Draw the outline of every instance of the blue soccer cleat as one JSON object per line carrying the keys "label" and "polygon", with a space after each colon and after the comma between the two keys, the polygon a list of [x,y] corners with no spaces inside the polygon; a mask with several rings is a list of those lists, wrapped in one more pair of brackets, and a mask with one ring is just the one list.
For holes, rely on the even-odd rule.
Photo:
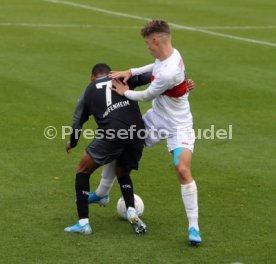
{"label": "blue soccer cleat", "polygon": [[88,202],[89,204],[96,203],[100,205],[101,206],[106,206],[109,202],[110,200],[109,195],[99,196],[95,193],[97,192],[91,192],[89,193]]}
{"label": "blue soccer cleat", "polygon": [[82,226],[78,223],[72,226],[67,227],[63,230],[66,232],[72,233],[76,233],[86,235],[88,235],[92,233],[92,229],[89,223],[88,223],[83,226]]}
{"label": "blue soccer cleat", "polygon": [[188,238],[190,245],[198,246],[202,241],[201,237],[201,233],[198,231],[193,227],[192,226],[189,230],[189,240]]}

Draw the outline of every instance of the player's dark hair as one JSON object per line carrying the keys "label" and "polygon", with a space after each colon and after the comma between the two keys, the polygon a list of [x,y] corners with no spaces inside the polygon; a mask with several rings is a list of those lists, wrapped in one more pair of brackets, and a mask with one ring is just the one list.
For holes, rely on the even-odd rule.
{"label": "player's dark hair", "polygon": [[166,21],[162,20],[153,20],[149,22],[141,29],[141,34],[144,38],[149,36],[155,33],[163,33],[170,34],[170,29],[169,25]]}
{"label": "player's dark hair", "polygon": [[94,75],[95,76],[103,74],[108,74],[111,70],[111,69],[108,65],[103,63],[98,63],[100,64],[96,64],[92,69],[92,73],[91,71],[92,75]]}

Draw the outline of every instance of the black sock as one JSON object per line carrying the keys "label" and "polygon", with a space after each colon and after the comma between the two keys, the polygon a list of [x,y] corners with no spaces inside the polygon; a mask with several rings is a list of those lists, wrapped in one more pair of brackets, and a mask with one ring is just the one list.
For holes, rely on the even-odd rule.
{"label": "black sock", "polygon": [[75,187],[77,202],[77,207],[79,219],[88,218],[89,214],[88,213],[88,197],[90,189],[89,181],[90,177],[90,175],[85,173],[77,173],[76,176],[75,183]]}
{"label": "black sock", "polygon": [[123,176],[118,179],[118,181],[120,185],[121,190],[124,200],[125,200],[126,208],[131,207],[135,208],[134,203],[134,193],[132,181],[129,175],[125,176]]}

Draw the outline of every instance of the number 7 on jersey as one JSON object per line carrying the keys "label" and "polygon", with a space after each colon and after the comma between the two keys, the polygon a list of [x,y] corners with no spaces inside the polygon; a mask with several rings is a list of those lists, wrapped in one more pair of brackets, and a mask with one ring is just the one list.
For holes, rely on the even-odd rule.
{"label": "number 7 on jersey", "polygon": [[101,82],[96,84],[96,88],[98,89],[102,89],[105,88],[106,94],[106,101],[107,107],[112,104],[112,95],[111,97],[112,92],[111,87],[112,89],[112,81],[110,80],[111,81]]}

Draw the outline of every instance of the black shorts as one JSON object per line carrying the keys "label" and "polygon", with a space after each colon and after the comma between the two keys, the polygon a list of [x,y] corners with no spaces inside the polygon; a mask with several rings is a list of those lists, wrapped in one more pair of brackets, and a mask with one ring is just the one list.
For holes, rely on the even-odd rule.
{"label": "black shorts", "polygon": [[143,143],[129,144],[124,144],[119,142],[115,142],[98,139],[94,139],[89,145],[86,149],[86,151],[92,158],[96,163],[103,165],[111,162],[117,159],[117,166],[131,170],[133,169],[138,170],[139,161],[142,155],[144,145]]}

